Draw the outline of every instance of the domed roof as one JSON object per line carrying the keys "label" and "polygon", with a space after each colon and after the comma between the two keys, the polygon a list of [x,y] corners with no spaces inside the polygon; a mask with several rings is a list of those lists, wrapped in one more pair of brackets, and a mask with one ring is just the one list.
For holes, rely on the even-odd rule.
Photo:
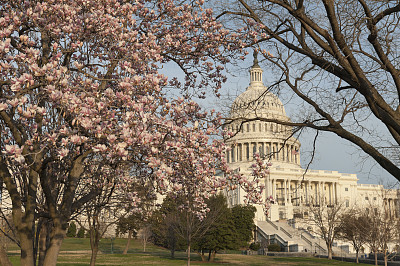
{"label": "domed roof", "polygon": [[292,126],[283,124],[291,120],[286,115],[284,107],[282,103],[277,96],[272,93],[263,85],[262,78],[262,70],[258,64],[257,54],[254,55],[254,63],[250,70],[250,83],[246,90],[235,99],[230,111],[230,118],[225,128],[229,132],[234,133],[225,140],[226,144],[232,149],[227,152],[227,162],[234,165],[233,167],[245,167],[242,163],[247,163],[253,161],[253,154],[258,152],[264,158],[270,160],[280,166],[290,164],[291,166],[300,167],[300,154],[298,154],[300,143],[296,138],[292,136],[293,132]]}
{"label": "domed roof", "polygon": [[267,87],[264,86],[262,80],[262,71],[255,56],[254,64],[250,70],[250,83],[245,92],[244,92],[237,97],[231,107],[230,113],[231,119],[246,118],[263,118],[278,119],[282,121],[289,121],[289,119],[286,115],[284,107],[282,103],[278,97],[272,93],[268,91]]}

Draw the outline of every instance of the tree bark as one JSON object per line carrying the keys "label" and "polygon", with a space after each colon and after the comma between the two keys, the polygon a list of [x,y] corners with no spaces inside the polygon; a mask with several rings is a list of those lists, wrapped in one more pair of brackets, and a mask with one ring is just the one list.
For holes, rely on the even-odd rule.
{"label": "tree bark", "polygon": [[356,250],[356,263],[359,263],[359,250]]}
{"label": "tree bark", "polygon": [[44,265],[49,266],[56,266],[58,256],[64,237],[65,239],[66,229],[63,229],[61,225],[53,225],[53,229],[54,231],[51,236],[50,245],[46,252],[46,255],[44,261]]}
{"label": "tree bark", "polygon": [[196,253],[201,257],[202,262],[203,261],[207,261],[206,260],[204,253],[204,250],[202,250]]}
{"label": "tree bark", "polygon": [[214,261],[216,255],[216,251],[214,250],[215,251],[210,251],[210,256],[209,261],[212,262]]}
{"label": "tree bark", "polygon": [[96,261],[98,252],[98,242],[93,248],[92,246],[92,251],[91,255],[90,266],[95,266]]}
{"label": "tree bark", "polygon": [[332,247],[330,246],[328,246],[328,259],[332,259]]}
{"label": "tree bark", "polygon": [[190,244],[188,244],[187,251],[187,265],[190,266],[190,259],[191,252],[190,248],[191,250]]}
{"label": "tree bark", "polygon": [[377,257],[377,253],[375,250],[374,253],[375,265],[378,265]]}
{"label": "tree bark", "polygon": [[387,248],[384,248],[383,252],[384,251],[383,257],[384,255],[384,265],[387,266],[388,258],[387,252]]}
{"label": "tree bark", "polygon": [[25,227],[25,233],[24,230],[19,230],[20,245],[21,253],[20,261],[20,265],[29,266],[35,266],[34,262],[33,245],[33,239],[31,235],[31,231],[30,229]]}
{"label": "tree bark", "polygon": [[131,240],[132,235],[132,231],[130,230],[128,230],[128,237],[126,245],[123,251],[123,254],[127,254]]}
{"label": "tree bark", "polygon": [[3,245],[0,245],[0,265],[8,266],[12,266],[11,262],[8,257],[7,254],[7,249],[5,244],[1,244]]}
{"label": "tree bark", "polygon": [[39,235],[39,241],[38,245],[39,255],[38,264],[39,266],[43,266],[46,254],[46,252],[49,247],[49,237],[50,231],[49,225],[47,219],[42,222],[42,223]]}
{"label": "tree bark", "polygon": [[91,252],[91,257],[90,266],[94,266],[96,262],[98,251],[99,250],[98,248],[100,239],[100,235],[98,225],[99,227],[98,219],[97,221],[98,216],[94,216],[93,218],[92,216],[92,223],[89,222],[90,227],[90,241],[92,253]]}

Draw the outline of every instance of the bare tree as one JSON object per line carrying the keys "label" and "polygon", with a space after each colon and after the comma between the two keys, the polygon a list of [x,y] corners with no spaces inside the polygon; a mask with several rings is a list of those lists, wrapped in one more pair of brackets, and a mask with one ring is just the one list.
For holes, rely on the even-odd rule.
{"label": "bare tree", "polygon": [[359,263],[359,253],[362,247],[368,240],[366,232],[369,227],[369,221],[367,217],[359,210],[351,209],[342,215],[340,225],[338,228],[338,238],[349,241],[353,246],[353,247],[356,252],[356,263]]}
{"label": "bare tree", "polygon": [[141,239],[143,246],[143,251],[146,252],[146,248],[147,244],[149,241],[152,235],[151,226],[150,224],[147,224],[139,230],[138,235],[139,239]]}
{"label": "bare tree", "polygon": [[81,226],[85,228],[85,231],[89,232],[91,248],[91,255],[90,266],[95,265],[98,252],[99,248],[99,242],[104,235],[108,232],[109,228],[117,223],[119,217],[114,214],[118,213],[116,200],[115,193],[115,182],[112,180],[108,180],[100,189],[101,191],[96,197],[85,205],[82,213],[84,221],[83,222],[78,220]]}
{"label": "bare tree", "polygon": [[231,28],[237,25],[247,27],[252,46],[263,54],[265,63],[275,72],[278,79],[270,89],[289,89],[290,96],[297,96],[304,104],[295,122],[257,117],[255,119],[287,125],[312,128],[318,130],[331,132],[357,146],[372,158],[398,180],[400,180],[399,158],[400,132],[400,78],[399,61],[400,29],[399,25],[400,5],[398,1],[350,0],[340,1],[318,0],[314,1],[292,0],[270,0],[266,1],[248,0],[234,0],[224,5],[218,18],[222,20],[226,19],[226,26]]}
{"label": "bare tree", "polygon": [[364,232],[367,237],[367,244],[374,253],[375,261],[375,265],[378,265],[377,259],[378,261],[377,255],[380,250],[383,255],[385,265],[387,265],[389,253],[389,243],[395,241],[396,232],[397,228],[397,223],[394,221],[389,209],[385,206],[370,204],[365,210],[363,216],[366,221],[366,227]]}
{"label": "bare tree", "polygon": [[332,205],[327,205],[327,203],[322,196],[318,202],[314,202],[308,207],[310,216],[309,217],[310,221],[314,227],[317,234],[324,240],[327,247],[328,255],[328,259],[332,259],[332,249],[333,243],[336,239],[338,235],[339,228],[341,224],[341,217],[343,209],[343,205],[340,203]]}

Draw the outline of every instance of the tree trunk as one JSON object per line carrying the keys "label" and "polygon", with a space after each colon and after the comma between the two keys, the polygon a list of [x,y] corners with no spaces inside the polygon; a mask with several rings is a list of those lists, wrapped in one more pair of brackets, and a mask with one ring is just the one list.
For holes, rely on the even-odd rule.
{"label": "tree trunk", "polygon": [[90,241],[92,253],[91,252],[91,257],[90,266],[94,266],[95,265],[98,251],[99,241],[100,239],[98,230],[97,230],[94,225],[90,230]]}
{"label": "tree trunk", "polygon": [[19,233],[20,243],[21,247],[20,248],[21,250],[20,265],[29,266],[35,266],[34,262],[33,245],[33,240],[31,236],[31,231],[27,228],[25,229],[29,232],[21,232],[22,230]]}
{"label": "tree trunk", "polygon": [[128,237],[126,245],[123,251],[123,254],[127,254],[131,240],[132,235],[132,231],[130,229],[128,232]]}
{"label": "tree trunk", "polygon": [[48,234],[50,233],[48,230],[48,225],[46,221],[43,221],[40,231],[39,236],[38,246],[39,254],[38,264],[39,266],[43,266],[46,254],[46,251],[48,247],[49,247],[47,242],[48,240]]}
{"label": "tree trunk", "polygon": [[50,245],[46,252],[46,255],[44,261],[44,265],[49,266],[56,266],[57,262],[58,255],[64,238],[66,233],[66,229],[62,229],[61,225],[57,226],[53,226],[54,233],[52,233],[50,243]]}
{"label": "tree trunk", "polygon": [[142,238],[143,244],[143,252],[146,252],[146,247],[148,239],[147,236],[147,229],[142,230],[144,231]]}
{"label": "tree trunk", "polygon": [[359,263],[359,250],[356,250],[356,263]]}
{"label": "tree trunk", "polygon": [[378,265],[377,257],[377,253],[375,250],[374,253],[375,265]]}
{"label": "tree trunk", "polygon": [[201,252],[197,252],[197,253],[201,258],[202,261],[206,261],[205,255],[204,254],[204,250],[199,251]]}
{"label": "tree trunk", "polygon": [[191,249],[190,244],[188,244],[187,251],[187,265],[190,266],[190,258],[191,252],[190,247]]}
{"label": "tree trunk", "polygon": [[383,253],[384,259],[384,265],[387,266],[388,259],[387,250],[385,247],[384,251],[384,255]]}
{"label": "tree trunk", "polygon": [[332,259],[332,246],[328,246],[328,259]]}
{"label": "tree trunk", "polygon": [[97,245],[94,247],[92,247],[92,251],[91,255],[90,266],[95,266],[96,261],[98,252],[98,242]]}
{"label": "tree trunk", "polygon": [[8,266],[12,266],[12,265],[7,255],[7,251],[6,244],[2,244],[1,246],[0,244],[0,265]]}
{"label": "tree trunk", "polygon": [[216,255],[216,251],[212,251],[211,253],[210,251],[210,256],[209,261],[212,262],[214,261]]}
{"label": "tree trunk", "polygon": [[175,256],[175,247],[174,245],[171,249],[171,258],[174,259],[175,258],[174,254]]}

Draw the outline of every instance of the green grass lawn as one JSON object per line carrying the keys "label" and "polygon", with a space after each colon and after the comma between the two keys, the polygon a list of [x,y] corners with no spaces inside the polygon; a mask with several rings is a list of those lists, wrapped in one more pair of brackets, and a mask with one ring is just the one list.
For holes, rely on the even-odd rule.
{"label": "green grass lawn", "polygon": [[[171,259],[169,250],[164,249],[150,244],[147,245],[146,252],[144,252],[140,241],[134,240],[132,241],[127,255],[121,255],[126,243],[126,239],[116,239],[112,241],[109,239],[102,239],[100,243],[100,252],[98,255],[96,265],[103,266],[116,265],[114,266],[125,265],[186,265],[186,253],[182,252],[175,252],[175,259]],[[250,256],[238,254],[235,252],[228,252],[232,254],[217,254],[216,259],[214,263],[202,262],[199,255],[193,253],[191,257],[192,261],[191,265],[219,265],[223,264],[230,265],[285,265],[301,266],[312,265],[347,265],[367,265],[365,264],[359,264],[316,258],[280,257],[261,256],[257,255]],[[88,265],[90,261],[90,248],[89,239],[83,238],[68,238],[64,240],[58,260],[58,265],[63,266]],[[17,247],[9,246],[10,258],[14,266],[19,266],[19,256],[11,251]]]}

